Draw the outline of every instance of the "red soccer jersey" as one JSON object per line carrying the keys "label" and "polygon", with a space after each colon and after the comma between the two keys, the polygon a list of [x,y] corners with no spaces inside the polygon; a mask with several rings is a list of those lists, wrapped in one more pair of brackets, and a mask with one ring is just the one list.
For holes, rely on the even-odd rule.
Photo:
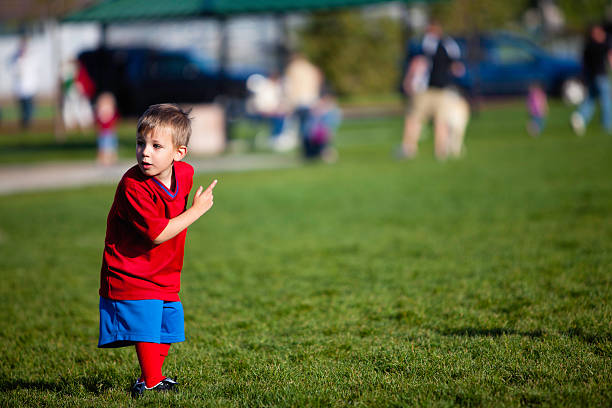
{"label": "red soccer jersey", "polygon": [[100,295],[109,299],[123,300],[159,299],[169,301],[179,301],[180,275],[183,263],[186,229],[173,238],[156,246],[153,241],[165,228],[170,220],[185,211],[189,194],[192,186],[194,170],[190,165],[179,161],[174,163],[175,191],[171,191],[155,178],[145,176],[137,165],[127,171],[118,185],[113,204],[109,213],[101,273]]}

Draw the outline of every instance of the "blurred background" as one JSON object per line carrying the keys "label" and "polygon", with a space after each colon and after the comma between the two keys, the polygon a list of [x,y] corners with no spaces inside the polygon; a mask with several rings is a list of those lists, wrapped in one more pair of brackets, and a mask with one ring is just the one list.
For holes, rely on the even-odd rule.
{"label": "blurred background", "polygon": [[[333,96],[334,110],[348,116],[401,114],[407,97],[401,85],[411,56],[417,53],[429,19],[436,19],[459,45],[466,73],[454,79],[454,85],[468,99],[473,114],[479,111],[482,101],[525,97],[531,84],[537,83],[549,97],[577,105],[584,97],[581,62],[584,33],[589,24],[599,22],[610,32],[610,2],[606,0],[524,0],[512,2],[492,2],[481,0],[426,1],[377,1],[347,0],[290,2],[274,1],[252,1],[168,4],[164,2],[65,0],[58,1],[8,0],[0,5],[0,85],[1,131],[5,134],[33,130],[52,131],[55,142],[64,143],[71,134],[93,135],[100,131],[96,103],[102,94],[110,93],[118,116],[112,127],[130,123],[151,104],[170,101],[196,107],[195,113],[205,140],[195,141],[195,153],[220,154],[232,149],[255,150],[259,147],[288,152],[299,144],[300,119],[290,120],[297,108],[286,98],[286,70],[292,55],[299,53],[318,69],[323,79],[319,92]],[[26,49],[30,67],[20,74],[16,57]],[[18,75],[31,77],[21,87]]]}

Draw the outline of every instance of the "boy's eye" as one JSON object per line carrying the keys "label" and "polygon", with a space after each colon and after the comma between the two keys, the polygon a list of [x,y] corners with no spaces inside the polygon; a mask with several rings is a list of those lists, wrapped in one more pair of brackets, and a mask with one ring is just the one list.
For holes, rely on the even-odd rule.
{"label": "boy's eye", "polygon": [[157,149],[162,148],[162,145],[158,144],[154,144],[153,147]]}
{"label": "boy's eye", "polygon": [[142,146],[146,143],[145,142],[141,140],[137,140],[136,142],[137,146]]}

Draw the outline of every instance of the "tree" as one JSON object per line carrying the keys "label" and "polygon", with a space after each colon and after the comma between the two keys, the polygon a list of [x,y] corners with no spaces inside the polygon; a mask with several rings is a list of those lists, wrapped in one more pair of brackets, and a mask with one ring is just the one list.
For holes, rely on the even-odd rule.
{"label": "tree", "polygon": [[301,50],[311,61],[322,69],[327,81],[338,95],[360,95],[393,91],[397,86],[399,79],[399,64],[403,55],[401,23],[388,17],[368,18],[358,11],[344,11],[323,12],[313,14],[300,33]]}
{"label": "tree", "polygon": [[604,19],[607,9],[612,8],[612,2],[609,0],[556,0],[559,6],[565,15],[568,28],[580,31],[584,30],[589,23],[600,22]]}
{"label": "tree", "polygon": [[522,14],[528,7],[530,0],[497,1],[485,0],[456,0],[449,2],[443,2],[431,5],[431,11],[432,17],[438,19],[447,31],[457,33],[466,33],[470,32],[504,28],[512,22],[519,20]]}

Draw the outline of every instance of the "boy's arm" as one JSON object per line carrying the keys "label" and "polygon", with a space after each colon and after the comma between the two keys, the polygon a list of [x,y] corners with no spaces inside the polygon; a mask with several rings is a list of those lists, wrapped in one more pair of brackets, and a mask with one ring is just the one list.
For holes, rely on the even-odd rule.
{"label": "boy's arm", "polygon": [[184,212],[176,217],[172,218],[164,229],[153,241],[154,244],[158,245],[173,238],[186,228],[192,224],[211,208],[213,204],[213,189],[217,183],[215,179],[204,192],[201,185],[196,192],[194,197],[192,206]]}

